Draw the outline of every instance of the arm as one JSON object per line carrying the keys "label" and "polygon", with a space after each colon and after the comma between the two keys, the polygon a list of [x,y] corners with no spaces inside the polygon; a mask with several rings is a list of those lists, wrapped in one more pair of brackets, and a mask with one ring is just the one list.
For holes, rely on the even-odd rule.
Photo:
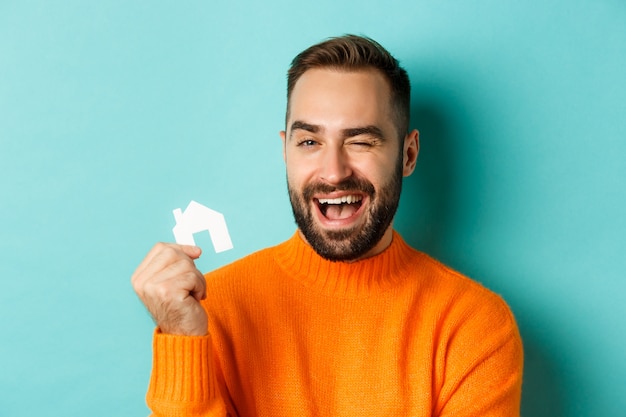
{"label": "arm", "polygon": [[480,308],[476,314],[470,316],[457,330],[454,337],[450,339],[446,352],[445,379],[440,391],[439,400],[434,414],[441,417],[520,417],[521,390],[523,367],[523,351],[522,342],[515,322],[507,307],[502,301],[498,300],[495,311],[491,308]]}
{"label": "arm", "polygon": [[146,401],[156,417],[194,416],[201,417],[226,415],[225,407],[217,385],[207,321],[207,315],[201,303],[206,296],[206,289],[203,275],[197,270],[193,261],[200,256],[201,250],[194,246],[189,246],[159,243],[151,250],[132,276],[131,280],[135,291],[150,313],[157,325],[153,346],[153,369]]}
{"label": "arm", "polygon": [[146,399],[149,407],[153,412],[153,417],[178,416],[203,417],[227,415],[224,403],[221,396],[216,379],[216,372],[213,360],[210,336],[183,336],[164,334],[157,329],[154,334],[153,349],[153,369]]}

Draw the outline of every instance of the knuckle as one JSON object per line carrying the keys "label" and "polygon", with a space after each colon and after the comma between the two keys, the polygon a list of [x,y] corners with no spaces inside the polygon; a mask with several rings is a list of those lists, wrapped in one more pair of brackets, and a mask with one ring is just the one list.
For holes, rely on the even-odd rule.
{"label": "knuckle", "polygon": [[182,259],[178,259],[175,263],[175,267],[177,271],[179,271],[180,276],[181,275],[194,275],[198,272],[193,261],[187,258],[180,258]]}
{"label": "knuckle", "polygon": [[138,281],[135,277],[132,277],[131,280],[131,285],[134,291],[138,294],[141,292],[141,287]]}
{"label": "knuckle", "polygon": [[168,244],[164,242],[158,242],[154,245],[153,249],[157,251],[162,251],[163,249],[168,247]]}
{"label": "knuckle", "polygon": [[134,274],[131,278],[131,285],[136,294],[142,297],[145,291],[145,287],[148,285],[140,274]]}
{"label": "knuckle", "polygon": [[183,275],[184,279],[194,283],[198,283],[204,285],[204,277],[200,274],[198,270],[194,268],[194,269],[187,270]]}
{"label": "knuckle", "polygon": [[163,245],[159,250],[160,255],[169,258],[174,257],[178,254],[177,250],[172,247],[173,246],[163,244]]}
{"label": "knuckle", "polygon": [[159,300],[163,303],[166,303],[170,301],[172,297],[172,291],[169,285],[165,283],[160,283],[154,285],[151,291],[152,296]]}
{"label": "knuckle", "polygon": [[158,306],[166,306],[170,304],[172,300],[172,290],[168,284],[162,282],[157,283],[146,283],[143,294],[144,294],[145,303],[155,307]]}

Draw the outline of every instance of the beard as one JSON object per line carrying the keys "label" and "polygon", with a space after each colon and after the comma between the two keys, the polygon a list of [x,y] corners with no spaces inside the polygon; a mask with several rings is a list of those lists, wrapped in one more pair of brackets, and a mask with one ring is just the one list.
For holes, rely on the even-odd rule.
{"label": "beard", "polygon": [[[402,185],[402,154],[390,179],[377,191],[372,183],[362,178],[350,177],[335,186],[320,182],[308,184],[299,192],[291,187],[287,179],[290,200],[296,223],[307,241],[318,254],[329,261],[349,261],[358,259],[374,248],[381,239],[392,222],[398,207]],[[313,197],[316,193],[330,193],[336,191],[342,191],[363,193],[369,197],[369,208],[364,214],[366,220],[362,224],[341,230],[322,230],[314,221],[312,209]]]}

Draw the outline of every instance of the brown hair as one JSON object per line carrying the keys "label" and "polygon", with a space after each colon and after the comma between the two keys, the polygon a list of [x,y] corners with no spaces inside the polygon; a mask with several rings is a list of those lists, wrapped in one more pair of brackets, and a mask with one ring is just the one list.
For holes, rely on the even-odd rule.
{"label": "brown hair", "polygon": [[287,96],[287,120],[289,116],[289,101],[294,87],[299,78],[309,69],[318,68],[332,68],[350,71],[362,70],[370,68],[380,71],[388,82],[391,90],[391,98],[395,124],[401,139],[408,131],[410,112],[410,82],[406,71],[400,66],[398,61],[384,48],[371,38],[353,35],[344,35],[346,36],[332,38],[312,46],[303,51],[294,58],[288,71]]}

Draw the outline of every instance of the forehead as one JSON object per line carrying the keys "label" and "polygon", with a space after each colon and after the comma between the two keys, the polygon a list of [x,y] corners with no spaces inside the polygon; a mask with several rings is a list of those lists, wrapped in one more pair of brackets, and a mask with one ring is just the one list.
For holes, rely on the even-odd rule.
{"label": "forehead", "polygon": [[359,121],[371,123],[382,122],[390,118],[390,89],[387,81],[379,71],[372,69],[366,69],[354,71],[326,68],[308,70],[299,78],[294,87],[289,100],[289,120],[306,120],[314,123],[316,117],[323,120],[331,118],[354,122]]}

